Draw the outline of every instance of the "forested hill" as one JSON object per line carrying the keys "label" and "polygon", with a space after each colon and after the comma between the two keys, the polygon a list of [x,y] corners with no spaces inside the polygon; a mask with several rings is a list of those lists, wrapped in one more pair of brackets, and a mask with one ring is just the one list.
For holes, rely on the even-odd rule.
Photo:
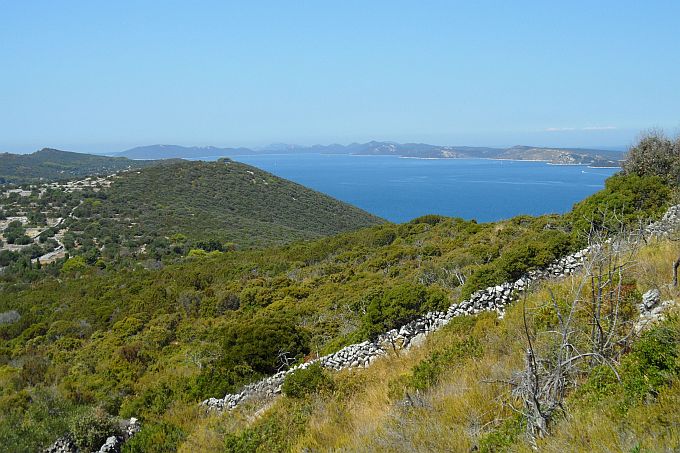
{"label": "forested hill", "polygon": [[0,154],[0,183],[31,183],[48,180],[62,180],[85,176],[100,174],[109,174],[131,168],[139,168],[157,164],[159,162],[149,161],[137,161],[122,157],[110,157],[64,151],[53,149],[45,148],[30,154],[16,154],[4,153]]}
{"label": "forested hill", "polygon": [[315,191],[247,165],[225,160],[211,163],[185,161],[124,173],[116,177],[100,203],[91,203],[87,213],[77,214],[89,218],[114,219],[127,224],[116,227],[117,231],[130,229],[139,230],[140,234],[167,237],[179,233],[193,239],[229,241],[241,246],[248,246],[285,243],[294,240],[314,238],[377,224],[382,220],[362,210]]}

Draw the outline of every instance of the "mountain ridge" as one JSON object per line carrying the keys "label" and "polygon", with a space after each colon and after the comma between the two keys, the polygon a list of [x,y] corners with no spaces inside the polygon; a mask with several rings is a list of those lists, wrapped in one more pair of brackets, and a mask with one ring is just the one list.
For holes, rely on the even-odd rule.
{"label": "mountain ridge", "polygon": [[389,141],[371,141],[364,143],[336,144],[303,146],[299,145],[279,143],[256,149],[249,148],[189,147],[174,145],[151,145],[132,148],[115,155],[135,159],[182,158],[195,159],[278,153],[285,154],[307,154],[312,153],[362,155],[390,155],[399,157],[448,159],[465,158],[533,160],[557,164],[584,165],[606,167],[618,167],[624,156],[623,152],[585,148],[570,148],[518,145],[506,148],[493,147],[433,145],[424,143],[400,143]]}

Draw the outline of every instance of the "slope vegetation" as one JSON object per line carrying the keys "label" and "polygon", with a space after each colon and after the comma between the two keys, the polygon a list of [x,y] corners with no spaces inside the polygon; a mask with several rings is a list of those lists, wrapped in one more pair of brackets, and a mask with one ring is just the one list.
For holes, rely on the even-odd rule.
{"label": "slope vegetation", "polygon": [[121,157],[117,158],[70,152],[46,148],[30,154],[23,155],[6,153],[0,154],[0,184],[5,183],[23,184],[51,180],[64,180],[91,175],[108,174],[131,168],[140,168],[157,164],[157,162],[149,161],[136,161]]}
{"label": "slope vegetation", "polygon": [[[123,231],[127,228],[140,234],[167,237],[179,233],[194,239],[214,239],[233,242],[244,247],[255,245],[280,244],[294,240],[315,238],[380,223],[381,219],[340,201],[252,167],[231,161],[212,162],[182,162],[165,166],[148,168],[142,171],[124,173],[115,179],[99,204],[88,206],[86,217],[100,219],[100,223],[113,222],[112,231]],[[87,225],[81,225],[84,231]]]}
{"label": "slope vegetation", "polygon": [[[419,313],[445,308],[477,289],[510,280],[580,247],[593,227],[602,234],[661,215],[677,190],[677,166],[664,172],[630,165],[624,174],[610,179],[605,190],[578,204],[568,216],[520,217],[487,225],[430,215],[402,225],[382,224],[335,236],[263,249],[192,254],[158,268],[134,261],[119,269],[72,258],[48,268],[38,283],[5,285],[0,295],[0,451],[37,451],[68,431],[85,451],[92,451],[113,430],[116,417],[140,417],[143,430],[124,447],[125,451],[301,451],[318,450],[377,451],[450,450],[522,451],[531,448],[524,409],[512,383],[526,373],[526,338],[532,338],[543,368],[561,350],[553,341],[566,303],[587,300],[573,315],[571,350],[581,350],[596,338],[590,301],[593,290],[601,304],[599,328],[614,335],[610,367],[591,360],[579,361],[562,393],[562,412],[556,409],[542,436],[532,441],[552,451],[600,447],[601,451],[652,447],[677,448],[677,419],[669,409],[678,398],[678,326],[672,318],[648,334],[621,336],[637,317],[642,292],[651,287],[662,287],[664,300],[678,297],[675,289],[665,286],[677,251],[672,243],[653,243],[630,257],[631,265],[611,273],[605,260],[597,279],[582,287],[577,279],[539,287],[525,299],[526,313],[519,304],[500,319],[491,314],[458,318],[430,338],[424,347],[380,361],[367,370],[332,373],[316,368],[286,384],[286,395],[267,406],[245,405],[230,413],[209,416],[197,403],[207,397],[220,396],[290,365],[337,350],[414,319]],[[267,174],[223,161],[212,166],[217,173],[238,171],[245,185],[258,187]],[[159,197],[166,179],[158,178],[148,198]],[[190,163],[175,168],[178,175],[203,165]],[[187,186],[204,187],[193,177],[185,177]],[[591,420],[602,420],[601,431]],[[154,209],[166,209],[160,199]],[[631,427],[625,419],[641,421]],[[145,203],[140,193],[134,204]]]}

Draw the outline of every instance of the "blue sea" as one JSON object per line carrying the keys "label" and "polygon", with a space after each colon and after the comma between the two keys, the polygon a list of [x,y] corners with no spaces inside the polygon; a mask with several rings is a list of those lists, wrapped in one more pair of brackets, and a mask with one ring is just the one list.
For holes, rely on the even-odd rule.
{"label": "blue sea", "polygon": [[426,214],[438,214],[482,221],[493,221],[523,214],[563,213],[569,211],[574,204],[604,187],[604,180],[618,170],[609,168],[590,168],[583,166],[552,165],[540,162],[473,159],[418,159],[387,156],[366,156],[309,154],[279,155],[235,156],[237,161],[249,164],[347,202],[388,220],[401,223]]}

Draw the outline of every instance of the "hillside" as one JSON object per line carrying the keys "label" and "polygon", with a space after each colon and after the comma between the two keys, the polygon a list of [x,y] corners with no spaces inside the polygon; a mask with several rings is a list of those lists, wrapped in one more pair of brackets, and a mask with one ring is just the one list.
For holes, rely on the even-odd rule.
{"label": "hillside", "polygon": [[132,168],[140,168],[157,164],[157,162],[149,161],[136,161],[125,158],[118,158],[70,152],[46,148],[30,154],[16,154],[4,153],[0,154],[0,184],[6,183],[21,184],[45,181],[72,179],[91,175],[110,174]]}
{"label": "hillside", "polygon": [[618,167],[624,156],[621,152],[589,149],[577,149],[519,146],[503,148],[457,146],[442,146],[418,143],[398,144],[400,143],[371,141],[366,143],[354,143],[347,145],[321,145],[305,146],[278,144],[255,150],[244,148],[186,147],[170,145],[156,145],[134,148],[118,155],[134,158],[154,159],[175,157],[188,158],[199,158],[270,153],[284,153],[289,154],[304,153],[371,155],[390,155],[402,157],[425,158],[479,158],[545,161],[556,164],[563,164]]}
{"label": "hillside", "polygon": [[183,257],[192,250],[196,253],[258,247],[326,236],[381,223],[381,219],[330,197],[246,165],[229,161],[208,163],[179,161],[119,173],[115,175],[33,185],[30,190],[8,188],[0,189],[0,270],[4,279],[31,274],[29,262],[55,265],[68,254],[102,266],[121,266],[144,259],[156,262],[169,261]]}
{"label": "hillside", "polygon": [[[530,451],[534,442],[548,451],[593,450],[676,449],[680,444],[676,412],[680,383],[680,328],[675,317],[636,331],[641,316],[680,296],[669,283],[677,242],[636,236],[640,224],[660,217],[678,194],[676,167],[647,167],[646,143],[632,151],[622,174],[610,178],[602,191],[581,202],[565,216],[521,217],[487,224],[429,215],[401,225],[381,224],[333,236],[262,249],[194,253],[151,267],[145,254],[121,267],[73,258],[26,272],[43,276],[30,282],[4,282],[0,296],[0,451],[36,451],[68,432],[85,451],[95,451],[123,418],[139,417],[143,429],[124,445],[123,451],[458,451]],[[481,289],[521,279],[588,244],[587,263],[571,276],[536,281],[500,317],[488,300],[484,314],[473,306],[406,352],[397,341],[385,342],[382,357],[369,367],[334,372],[314,365],[284,381],[283,396],[254,399],[231,411],[209,413],[198,403],[207,398],[239,393],[243,385],[351,345],[379,341],[383,333],[415,321],[425,312],[446,312]],[[208,175],[236,172],[242,186],[258,185],[268,175],[227,161],[213,164],[185,163],[174,168],[175,179],[201,191],[205,183],[191,176],[195,168]],[[531,400],[523,399],[534,384],[533,373],[547,387],[558,381],[559,405],[551,408],[539,437],[530,434]],[[148,194],[152,201],[162,192],[181,198],[159,174]],[[127,174],[111,186],[148,173],[153,168]],[[554,358],[567,353],[564,371],[554,367]],[[660,290],[656,302],[641,296],[656,287]],[[614,235],[613,246],[593,246]],[[134,180],[120,194],[136,192]],[[542,409],[553,401],[540,394]],[[525,353],[530,346],[537,360]],[[156,200],[154,209],[167,209]],[[133,204],[145,203],[138,194]]]}
{"label": "hillside", "polygon": [[96,206],[87,206],[88,218],[101,219],[100,223],[115,222],[113,229],[130,229],[139,231],[138,235],[171,236],[178,233],[197,240],[216,239],[225,242],[234,242],[240,247],[270,244],[281,244],[295,240],[315,238],[380,223],[380,219],[352,206],[250,166],[226,160],[212,163],[183,162],[165,166],[148,168],[141,171],[123,173],[114,179],[103,200]]}

